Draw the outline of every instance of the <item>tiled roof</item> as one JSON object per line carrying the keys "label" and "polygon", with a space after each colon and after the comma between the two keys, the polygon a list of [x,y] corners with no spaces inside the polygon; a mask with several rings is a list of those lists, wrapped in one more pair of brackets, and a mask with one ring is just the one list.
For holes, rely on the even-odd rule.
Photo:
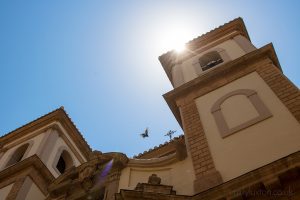
{"label": "tiled roof", "polygon": [[64,109],[64,107],[60,107],[46,114],[41,116],[30,122],[14,130],[7,133],[0,137],[0,143],[8,139],[9,139],[9,137],[20,133],[28,128],[37,124],[41,121],[42,123],[43,119],[45,119],[49,117],[51,117],[52,114],[54,118],[57,112],[57,115],[59,115],[59,113],[62,113],[74,128],[77,133],[77,134],[81,140],[81,142],[79,141],[81,143],[90,151],[92,151],[91,147],[90,147],[81,133],[78,129],[75,124]]}
{"label": "tiled roof", "polygon": [[134,155],[133,158],[139,158],[146,154],[159,149],[168,145],[178,140],[183,139],[184,139],[184,135],[180,135],[176,137],[175,137],[171,140],[159,145],[149,149],[149,150],[142,152],[144,153],[139,153],[138,155]]}
{"label": "tiled roof", "polygon": [[30,125],[42,118],[55,112],[59,110],[59,109],[63,109],[62,105],[61,107],[58,108],[50,112],[39,117],[32,121],[30,121],[30,122],[23,125],[5,134],[1,136],[0,137],[0,142],[1,140],[1,139],[9,135],[14,132],[16,132],[20,130],[26,126]]}

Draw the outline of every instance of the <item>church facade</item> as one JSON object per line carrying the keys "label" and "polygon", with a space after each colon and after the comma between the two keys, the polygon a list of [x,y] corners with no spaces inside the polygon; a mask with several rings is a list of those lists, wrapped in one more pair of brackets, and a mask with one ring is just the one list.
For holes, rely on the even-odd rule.
{"label": "church facade", "polygon": [[300,199],[300,90],[289,80],[284,75],[272,44],[257,48],[252,44],[242,19],[238,18],[186,43],[187,50],[180,53],[171,51],[161,55],[159,59],[174,89],[163,96],[185,134],[164,144],[131,158],[120,152],[104,153],[92,150],[62,107],[47,114],[5,135],[0,138],[0,200],[79,200],[83,199],[108,200],[154,200],[254,199]]}

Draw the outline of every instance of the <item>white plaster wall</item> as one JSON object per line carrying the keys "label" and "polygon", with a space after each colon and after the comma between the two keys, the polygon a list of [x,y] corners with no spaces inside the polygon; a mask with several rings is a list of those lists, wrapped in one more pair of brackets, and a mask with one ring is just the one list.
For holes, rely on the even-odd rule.
{"label": "white plaster wall", "polygon": [[74,164],[76,167],[80,165],[80,163],[79,161],[68,146],[61,137],[59,137],[54,146],[52,151],[50,152],[50,156],[48,160],[46,165],[55,178],[59,176],[60,174],[57,173],[54,168],[53,165],[55,157],[60,147],[65,147],[66,149],[70,154],[74,162]]}
{"label": "white plaster wall", "polygon": [[[244,50],[233,40],[232,39],[221,43],[187,60],[186,60],[180,64],[176,65],[172,70],[173,80],[175,87],[178,87],[180,84],[177,83],[182,82],[181,80],[177,80],[178,75],[177,77],[174,73],[178,73],[179,69],[177,68],[180,68],[183,74],[183,82],[185,83],[190,81],[198,77],[197,71],[202,71],[199,63],[198,60],[201,56],[207,53],[216,49],[220,48],[224,49],[230,58],[232,60],[233,60],[246,54]],[[206,73],[211,70],[209,69],[205,71],[202,73]]]}
{"label": "white plaster wall", "polygon": [[161,179],[161,184],[173,186],[173,190],[174,190],[180,195],[193,195],[194,193],[193,187],[193,183],[195,179],[192,162],[192,161],[189,155],[185,160],[173,164],[167,165],[169,166],[151,168],[151,167],[147,168],[135,167],[127,167],[124,169],[122,171],[119,184],[119,189],[128,189],[133,190],[138,183],[147,183],[148,179],[151,174],[157,174]]}
{"label": "white plaster wall", "polygon": [[[300,150],[300,125],[294,117],[257,73],[252,73],[200,97],[195,100],[200,116],[205,132],[208,143],[216,168],[221,174],[224,182],[234,178],[286,156]],[[214,119],[210,111],[213,104],[221,97],[228,93],[238,89],[251,89],[257,91],[258,95],[271,112],[273,116],[267,119],[224,138],[222,138],[219,132]],[[232,111],[236,110],[235,104],[230,104]]]}
{"label": "white plaster wall", "polygon": [[27,194],[25,199],[23,200],[44,200],[46,197],[36,185],[34,182],[33,182]]}
{"label": "white plaster wall", "polygon": [[63,127],[59,122],[56,122],[56,123],[61,129],[65,135],[68,139],[75,149],[86,163],[87,160],[86,159],[81,152],[77,146],[66,131]]}
{"label": "white plaster wall", "polygon": [[9,149],[5,152],[0,161],[0,169],[2,170],[8,161],[15,150],[24,144],[25,144],[30,141],[34,142],[33,143],[32,147],[30,149],[29,153],[22,159],[24,159],[31,156],[35,154],[45,134],[46,133],[42,133],[32,138],[27,141],[24,142]]}
{"label": "white plaster wall", "polygon": [[[43,139],[43,138],[47,136],[46,131],[42,132],[35,136],[31,138],[29,137],[36,133],[37,131],[41,131],[41,129],[45,129],[48,125],[47,126],[28,134],[25,136],[21,137],[14,141],[10,143],[5,144],[3,148],[10,147],[3,155],[0,159],[0,170],[3,170],[6,164],[10,158],[13,153],[16,149],[29,141],[33,141],[33,145],[30,148],[30,150],[26,156],[23,159],[27,158],[37,153],[37,151]],[[59,138],[56,143],[51,152],[49,152],[50,156],[50,157],[47,162],[46,165],[56,178],[58,175],[50,164],[52,162],[53,164],[54,157],[59,147],[64,146],[65,146],[68,151],[71,155],[76,166],[80,165],[79,161],[71,150],[66,144],[63,140],[62,138]],[[50,125],[56,124],[60,127],[63,132],[63,133],[70,142],[77,152],[82,157],[84,161],[86,161],[85,157],[83,155],[76,145],[65,130],[63,128],[59,122],[54,122],[56,123],[51,123]],[[20,144],[14,146],[15,143],[26,137],[30,139]]]}
{"label": "white plaster wall", "polygon": [[6,199],[6,198],[10,191],[14,183],[11,184],[6,186],[0,189],[0,199]]}

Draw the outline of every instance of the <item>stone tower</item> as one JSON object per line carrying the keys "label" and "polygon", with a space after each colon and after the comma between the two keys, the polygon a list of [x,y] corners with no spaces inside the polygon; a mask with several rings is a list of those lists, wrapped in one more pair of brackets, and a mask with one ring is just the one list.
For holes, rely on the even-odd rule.
{"label": "stone tower", "polygon": [[[272,44],[257,48],[252,44],[242,19],[238,18],[187,43],[187,50],[181,53],[171,51],[158,57],[174,88],[173,90],[165,94],[164,97],[177,120],[183,129],[189,154],[191,155],[195,174],[194,189],[196,193],[234,179],[277,160],[290,157],[300,149],[300,96],[298,88],[284,76]],[[272,180],[263,181],[266,186],[277,181],[276,174]]]}
{"label": "stone tower", "polygon": [[48,188],[49,184],[62,174],[71,169],[79,166],[87,161],[91,152],[90,148],[65,112],[63,108],[59,108],[1,137],[0,138],[0,199],[16,199],[20,200],[41,199],[45,199],[48,194]]}

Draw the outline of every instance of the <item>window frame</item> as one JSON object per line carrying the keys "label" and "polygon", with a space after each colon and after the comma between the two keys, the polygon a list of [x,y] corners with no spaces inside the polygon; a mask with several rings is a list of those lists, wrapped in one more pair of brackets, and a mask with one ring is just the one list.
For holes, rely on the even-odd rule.
{"label": "window frame", "polygon": [[[66,172],[66,171],[74,166],[75,166],[75,162],[72,154],[67,148],[68,147],[62,146],[60,147],[59,147],[55,156],[53,162],[52,166],[55,171],[58,175],[60,175]],[[68,154],[69,158],[71,161],[68,161],[64,159],[66,166],[65,164],[65,169],[63,173],[62,173],[58,170],[57,165],[59,161],[60,158],[65,151]],[[68,164],[68,162],[73,162],[70,164]]]}
{"label": "window frame", "polygon": [[[4,167],[5,168],[7,168],[20,162],[26,158],[27,158],[28,155],[34,143],[31,139],[30,141],[27,141],[19,145],[11,152],[6,160]],[[26,146],[24,145],[27,145],[26,149],[25,149],[21,158],[20,159],[20,160],[12,162],[13,157],[17,156],[14,154],[19,153],[16,151],[19,151],[22,147]]]}

